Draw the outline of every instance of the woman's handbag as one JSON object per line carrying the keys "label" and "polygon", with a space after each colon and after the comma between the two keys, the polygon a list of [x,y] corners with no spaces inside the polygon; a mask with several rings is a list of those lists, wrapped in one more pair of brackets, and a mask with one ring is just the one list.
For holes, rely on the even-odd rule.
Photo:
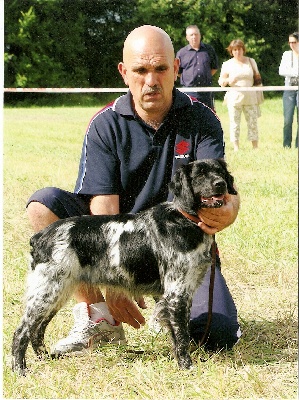
{"label": "woman's handbag", "polygon": [[261,75],[258,73],[254,73],[253,79],[254,79],[253,87],[254,86],[262,86],[262,82]]}
{"label": "woman's handbag", "polygon": [[[253,65],[251,59],[249,58],[250,63],[253,71],[253,77],[254,83],[253,81],[253,86],[263,86],[262,83],[261,75],[253,68]],[[261,104],[264,102],[264,98],[263,91],[256,91],[257,100],[257,104]]]}

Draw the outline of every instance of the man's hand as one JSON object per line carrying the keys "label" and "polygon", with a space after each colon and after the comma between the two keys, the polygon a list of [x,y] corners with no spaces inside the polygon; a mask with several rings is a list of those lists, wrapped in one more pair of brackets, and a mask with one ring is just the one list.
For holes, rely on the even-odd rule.
{"label": "man's hand", "polygon": [[[117,292],[110,288],[107,288],[106,293],[106,302],[110,312],[116,321],[120,322],[124,322],[128,324],[137,329],[139,329],[141,325],[145,325],[145,319],[133,301],[128,297],[125,294]],[[142,297],[136,300],[136,302],[141,309],[146,309],[146,305],[144,300]]]}
{"label": "man's hand", "polygon": [[238,195],[234,195],[226,194],[224,198],[224,205],[219,208],[204,208],[200,209],[198,215],[201,220],[197,225],[206,233],[212,235],[222,230],[233,223],[237,216],[240,204],[240,200]]}

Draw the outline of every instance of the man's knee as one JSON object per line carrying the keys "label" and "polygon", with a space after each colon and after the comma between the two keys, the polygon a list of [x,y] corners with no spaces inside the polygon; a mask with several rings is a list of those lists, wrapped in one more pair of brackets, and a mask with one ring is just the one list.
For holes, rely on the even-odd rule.
{"label": "man's knee", "polygon": [[43,204],[39,202],[35,201],[32,201],[28,204],[27,209],[27,213],[29,221],[34,231],[37,232],[43,229],[52,223],[58,220],[59,218],[48,208]]}
{"label": "man's knee", "polygon": [[89,206],[90,202],[90,196],[83,196],[55,187],[47,187],[36,192],[30,197],[27,203],[27,206],[29,218],[35,229],[38,229],[46,226],[58,219],[62,219],[74,216],[86,215],[90,214],[90,210]]}
{"label": "man's knee", "polygon": [[[238,323],[235,321],[230,320],[227,316],[217,313],[213,313],[212,321],[209,334],[207,340],[205,344],[205,349],[214,351],[222,349],[231,349],[234,345],[239,340],[240,334],[240,329]],[[192,319],[190,322],[190,336],[196,343],[200,342],[205,332],[207,323],[207,313],[205,313],[196,318]]]}
{"label": "man's knee", "polygon": [[29,199],[27,205],[27,213],[29,221],[35,232],[37,232],[43,229],[60,218],[56,214],[52,207],[50,207],[49,204],[52,206],[53,200],[58,197],[57,193],[59,193],[60,189],[53,187],[49,187],[36,191]]}

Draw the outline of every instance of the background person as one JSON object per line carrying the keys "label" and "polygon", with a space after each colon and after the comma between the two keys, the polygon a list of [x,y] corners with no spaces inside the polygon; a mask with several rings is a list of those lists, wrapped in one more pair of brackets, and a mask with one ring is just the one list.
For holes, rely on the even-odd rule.
{"label": "background person", "polygon": [[[40,230],[56,220],[76,215],[134,213],[148,208],[168,199],[168,183],[179,166],[198,159],[224,157],[223,133],[220,122],[214,113],[200,102],[193,101],[185,94],[173,88],[179,66],[178,60],[174,58],[174,49],[169,36],[160,28],[146,25],[135,29],[127,36],[123,51],[123,62],[119,63],[118,69],[130,91],[97,113],[92,119],[85,135],[76,186],[73,194],[58,188],[44,188],[33,194],[29,200],[27,208],[29,219],[35,231]],[[107,289],[105,297],[98,287],[86,284],[79,287],[74,295],[78,303],[74,308],[75,324],[69,335],[58,342],[51,351],[56,355],[80,351],[92,346],[102,345],[106,343],[125,343],[125,336],[121,322],[125,322],[137,329],[146,322],[139,309],[131,298]],[[219,261],[216,275],[212,325],[207,347],[212,349],[232,347],[240,335],[236,308],[221,272]],[[218,209],[202,209],[200,226],[207,234],[213,234],[232,224],[238,214],[239,196],[227,195],[225,205]],[[190,332],[193,339],[198,342],[206,327],[209,284],[209,270],[202,284],[195,294],[191,310]],[[135,300],[140,308],[146,308],[143,298]]]}
{"label": "background person", "polygon": [[[191,25],[186,28],[186,38],[189,43],[188,45],[182,48],[177,52],[176,56],[180,61],[180,65],[179,72],[180,82],[183,87],[205,87],[212,86],[212,76],[218,71],[218,59],[215,51],[213,47],[202,42],[201,41],[201,34],[198,27],[195,25]],[[188,91],[187,94],[198,99],[200,101],[207,105],[214,110],[213,92],[196,92]]]}
{"label": "background person", "polygon": [[[285,78],[285,86],[298,86],[299,82],[298,80],[299,72],[299,61],[298,57],[299,53],[299,32],[295,32],[289,35],[289,43],[291,50],[284,52],[282,56],[281,62],[279,68],[279,75],[284,76]],[[295,141],[295,147],[298,148],[298,91],[293,90],[285,90],[283,94],[283,112],[284,116],[283,139],[283,146],[291,149],[292,139],[292,127],[294,116],[295,108],[297,108],[297,133]]]}
{"label": "background person", "polygon": [[[230,139],[234,146],[235,151],[239,150],[240,125],[242,112],[244,113],[247,124],[248,134],[248,140],[250,140],[254,149],[258,148],[258,126],[257,122],[260,112],[256,92],[249,92],[238,90],[233,91],[228,91],[225,95],[224,100],[227,105],[228,109],[230,125]],[[253,86],[253,79],[254,71],[259,73],[257,65],[254,59],[245,56],[246,50],[243,40],[237,39],[231,42],[227,49],[228,53],[233,57],[229,60],[224,62],[222,66],[218,82],[220,86],[224,87],[228,85],[237,88]]]}

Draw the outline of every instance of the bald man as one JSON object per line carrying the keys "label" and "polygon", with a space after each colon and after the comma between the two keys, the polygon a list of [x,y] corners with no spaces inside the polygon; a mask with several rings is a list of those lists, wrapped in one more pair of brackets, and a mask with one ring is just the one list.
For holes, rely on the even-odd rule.
{"label": "bald man", "polygon": [[[77,181],[73,193],[54,187],[41,189],[31,196],[27,204],[28,217],[34,231],[39,231],[58,219],[81,215],[110,215],[122,213],[135,213],[170,199],[168,191],[168,183],[179,166],[198,159],[224,157],[223,133],[219,120],[210,109],[174,88],[180,62],[175,58],[172,42],[166,32],[156,26],[144,25],[133,30],[125,40],[123,51],[123,61],[119,63],[118,69],[130,91],[101,110],[93,117],[87,129],[83,145]],[[74,294],[77,303],[73,311],[75,323],[68,336],[60,340],[51,350],[52,354],[81,353],[91,347],[103,346],[107,343],[126,344],[122,321],[137,329],[146,323],[141,311],[146,307],[144,298],[132,299],[108,289],[103,295],[98,287],[85,284],[79,286]],[[239,338],[239,328],[236,309],[221,273],[219,263],[216,276],[216,296],[220,300],[214,299],[213,322],[208,345],[212,348],[231,347]],[[200,227],[210,235],[232,224],[237,216],[239,205],[239,196],[228,196],[224,208],[211,210],[202,210]],[[204,331],[207,318],[207,308],[209,271],[204,282],[195,294],[191,312],[190,330],[192,338],[198,342]]]}

